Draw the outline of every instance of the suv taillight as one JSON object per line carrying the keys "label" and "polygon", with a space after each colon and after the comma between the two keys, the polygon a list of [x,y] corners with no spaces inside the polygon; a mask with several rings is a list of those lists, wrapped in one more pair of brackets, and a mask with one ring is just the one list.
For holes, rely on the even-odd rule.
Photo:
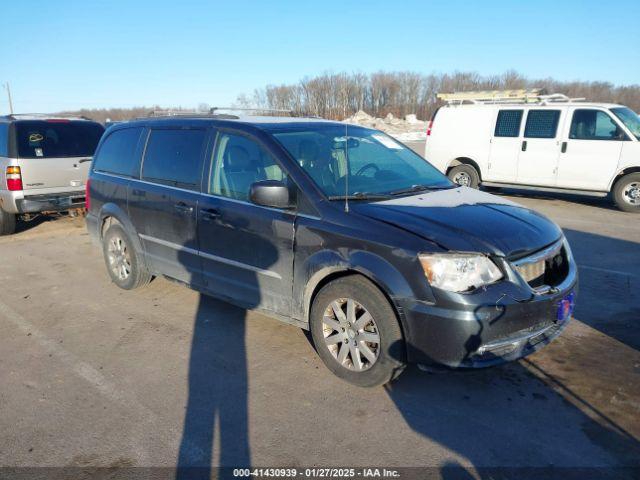
{"label": "suv taillight", "polygon": [[432,131],[433,124],[433,120],[430,120],[428,124],[426,132],[426,136],[429,137],[431,135]]}
{"label": "suv taillight", "polygon": [[90,208],[90,179],[87,179],[86,183],[85,200],[85,207],[88,212]]}
{"label": "suv taillight", "polygon": [[6,170],[6,177],[7,189],[10,191],[19,191],[23,190],[23,186],[21,174],[21,170],[19,166],[8,166]]}

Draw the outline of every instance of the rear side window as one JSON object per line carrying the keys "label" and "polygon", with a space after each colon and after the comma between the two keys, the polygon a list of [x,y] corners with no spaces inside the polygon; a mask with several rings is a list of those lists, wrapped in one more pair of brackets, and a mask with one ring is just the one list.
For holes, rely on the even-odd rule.
{"label": "rear side window", "polygon": [[206,144],[207,132],[203,129],[152,129],[147,143],[146,150],[142,171],[142,179],[152,182],[198,191],[200,190],[203,157]]}
{"label": "rear side window", "polygon": [[604,112],[599,110],[579,109],[574,112],[571,125],[569,139],[596,140],[619,140],[623,139],[625,135],[609,115]]}
{"label": "rear side window", "polygon": [[530,110],[527,116],[524,136],[528,138],[555,138],[557,130],[560,114],[560,110],[548,110]]}
{"label": "rear side window", "polygon": [[496,137],[519,137],[521,122],[523,114],[523,110],[500,110],[497,118],[494,135]]}
{"label": "rear side window", "polygon": [[0,156],[8,157],[8,131],[9,123],[0,123]]}
{"label": "rear side window", "polygon": [[83,121],[53,120],[16,121],[16,134],[18,157],[23,158],[87,157],[93,156],[98,143],[104,131],[103,126],[95,122]]}
{"label": "rear side window", "polygon": [[94,163],[94,170],[118,175],[133,176],[136,162],[134,157],[140,136],[143,129],[140,127],[115,130],[108,134],[101,146]]}

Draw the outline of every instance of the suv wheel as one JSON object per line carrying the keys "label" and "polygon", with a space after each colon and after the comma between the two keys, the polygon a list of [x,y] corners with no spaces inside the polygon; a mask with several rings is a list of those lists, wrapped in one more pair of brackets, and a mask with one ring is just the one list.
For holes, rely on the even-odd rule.
{"label": "suv wheel", "polygon": [[619,179],[614,186],[613,191],[614,200],[619,209],[627,212],[640,213],[640,173],[631,173]]}
{"label": "suv wheel", "polygon": [[324,286],[314,299],[310,317],[310,328],[316,351],[327,367],[336,375],[342,379],[357,386],[370,387],[384,384],[396,378],[402,371],[405,365],[405,346],[400,327],[393,308],[377,287],[363,277],[355,275],[338,279]]}
{"label": "suv wheel", "polygon": [[6,212],[0,208],[0,236],[6,235],[10,235],[14,233],[16,228],[16,214],[11,214]]}
{"label": "suv wheel", "polygon": [[103,238],[103,253],[108,272],[112,280],[118,287],[128,290],[137,288],[147,284],[151,281],[151,276],[146,267],[140,254],[133,245],[128,235],[120,224],[114,224],[108,228]]}
{"label": "suv wheel", "polygon": [[480,180],[479,175],[477,171],[473,166],[464,164],[455,167],[449,170],[448,174],[448,178],[458,185],[473,188],[478,188]]}

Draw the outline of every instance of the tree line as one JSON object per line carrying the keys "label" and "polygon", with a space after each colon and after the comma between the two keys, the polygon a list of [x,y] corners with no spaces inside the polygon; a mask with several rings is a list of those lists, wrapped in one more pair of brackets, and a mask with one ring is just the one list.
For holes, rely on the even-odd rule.
{"label": "tree line", "polygon": [[[251,95],[243,94],[238,97],[233,107],[254,109],[259,112],[269,109],[289,111],[299,115],[307,115],[341,120],[361,110],[378,117],[383,117],[390,113],[399,117],[413,113],[421,119],[429,119],[438,106],[437,93],[446,93],[475,90],[494,90],[543,88],[548,93],[562,93],[574,98],[585,98],[590,101],[620,103],[640,113],[640,85],[617,86],[609,82],[597,81],[559,81],[551,78],[541,79],[529,79],[513,70],[500,75],[483,76],[473,72],[456,72],[452,74],[422,74],[408,71],[396,72],[380,71],[372,74],[356,73],[328,73],[306,78],[294,84],[270,85],[256,89]],[[103,122],[107,120],[116,121],[148,116],[154,111],[167,111],[189,113],[205,113],[209,111],[208,104],[200,104],[196,109],[149,107],[85,109],[65,113],[80,115]]]}
{"label": "tree line", "polygon": [[640,111],[640,85],[616,86],[609,82],[595,81],[559,81],[552,78],[530,79],[514,71],[509,71],[501,75],[483,76],[473,72],[456,72],[452,74],[422,74],[408,71],[394,72],[380,71],[372,74],[354,73],[329,73],[307,78],[293,84],[271,85],[256,89],[251,95],[239,95],[235,106],[249,108],[287,110],[297,113],[332,119],[343,119],[361,109],[376,117],[383,117],[390,113],[398,117],[415,112],[420,119],[429,119],[439,105],[436,94],[464,91],[543,88],[547,93],[562,93],[572,98],[585,98],[590,101],[618,103],[628,106],[637,112]]}

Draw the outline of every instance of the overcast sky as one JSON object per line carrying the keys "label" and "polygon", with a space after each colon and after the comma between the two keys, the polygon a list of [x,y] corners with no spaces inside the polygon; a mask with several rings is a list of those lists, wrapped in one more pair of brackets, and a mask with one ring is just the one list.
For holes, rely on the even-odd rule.
{"label": "overcast sky", "polygon": [[[203,102],[213,106],[229,106],[238,95],[268,84],[290,83],[318,73],[347,71],[410,70],[422,73],[464,71],[496,75],[512,68],[530,77],[554,77],[561,80],[602,80],[620,84],[640,84],[640,0],[596,1],[465,1],[392,0],[190,1],[58,1],[0,0],[0,83],[10,82],[16,112],[46,112],[83,108],[145,106],[152,105],[194,107]],[[0,89],[0,113],[9,112],[5,90]]]}

